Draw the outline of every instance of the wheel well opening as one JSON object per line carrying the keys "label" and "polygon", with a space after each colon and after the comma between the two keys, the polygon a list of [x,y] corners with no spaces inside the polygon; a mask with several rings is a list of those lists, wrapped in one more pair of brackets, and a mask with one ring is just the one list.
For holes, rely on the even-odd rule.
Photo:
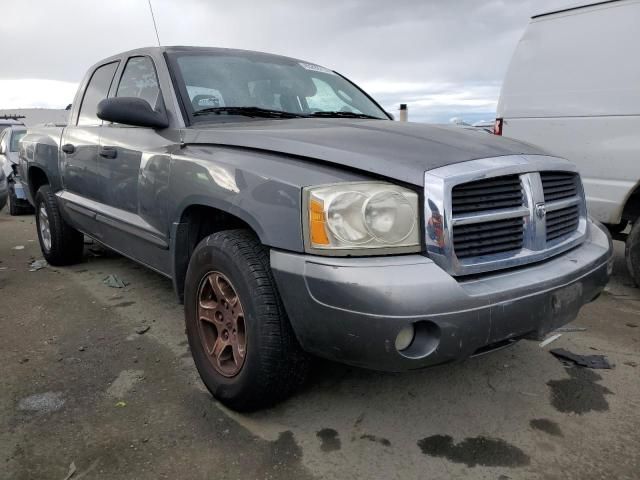
{"label": "wheel well opening", "polygon": [[198,243],[207,236],[220,231],[234,229],[246,229],[255,232],[250,225],[238,217],[222,210],[212,207],[201,205],[192,205],[183,212],[180,218],[179,228],[176,232],[174,259],[174,287],[179,299],[183,301],[184,291],[184,282],[190,258]]}
{"label": "wheel well opening", "polygon": [[28,182],[30,191],[33,199],[34,199],[37,192],[40,187],[49,183],[48,177],[43,170],[37,167],[31,167],[28,172]]}
{"label": "wheel well opening", "polygon": [[622,215],[622,221],[628,221],[634,223],[640,216],[640,186],[638,186],[631,194],[628,198],[625,204]]}
{"label": "wheel well opening", "polygon": [[189,206],[183,213],[180,222],[187,224],[189,235],[188,249],[189,257],[197,245],[202,239],[210,235],[219,231],[233,229],[244,229],[253,230],[248,224],[239,218],[227,212],[211,207],[199,205]]}

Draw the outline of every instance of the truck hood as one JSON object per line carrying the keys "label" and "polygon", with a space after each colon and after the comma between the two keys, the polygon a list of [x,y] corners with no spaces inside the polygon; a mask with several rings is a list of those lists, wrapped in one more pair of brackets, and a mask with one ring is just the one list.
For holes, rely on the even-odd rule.
{"label": "truck hood", "polygon": [[545,155],[543,151],[531,145],[491,135],[485,132],[468,130],[458,127],[441,126],[380,120],[340,119],[292,119],[288,120],[263,120],[232,123],[198,124],[185,130],[183,140],[187,144],[204,144],[221,145],[275,152],[348,167],[417,185],[423,185],[425,171],[450,164],[482,158],[511,155]]}

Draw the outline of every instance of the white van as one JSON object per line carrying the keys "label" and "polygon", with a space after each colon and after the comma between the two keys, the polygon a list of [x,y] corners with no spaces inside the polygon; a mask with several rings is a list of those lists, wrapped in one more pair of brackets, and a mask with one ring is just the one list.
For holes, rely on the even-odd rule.
{"label": "white van", "polygon": [[[575,162],[581,173],[586,193],[590,215],[608,226],[614,235],[627,241],[627,263],[634,279],[640,284],[640,174],[640,0],[610,0],[563,9],[534,16],[517,47],[505,78],[498,106],[494,133],[535,144],[554,154]],[[630,222],[632,232],[625,237],[620,234]]]}

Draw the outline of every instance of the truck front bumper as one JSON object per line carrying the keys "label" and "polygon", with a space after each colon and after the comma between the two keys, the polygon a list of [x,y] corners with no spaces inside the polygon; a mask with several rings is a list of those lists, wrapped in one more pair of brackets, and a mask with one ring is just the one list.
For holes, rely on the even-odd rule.
{"label": "truck front bumper", "polygon": [[[356,258],[321,257],[271,250],[271,266],[287,313],[302,348],[311,353],[345,363],[379,370],[398,371],[421,368],[468,357],[520,338],[539,338],[574,319],[582,306],[598,296],[608,281],[612,263],[612,247],[610,238],[604,229],[590,221],[586,241],[578,247],[545,261],[509,270],[467,278],[453,278],[427,257],[420,255]],[[401,352],[396,349],[396,339],[400,331],[412,324],[415,336],[410,346]]]}

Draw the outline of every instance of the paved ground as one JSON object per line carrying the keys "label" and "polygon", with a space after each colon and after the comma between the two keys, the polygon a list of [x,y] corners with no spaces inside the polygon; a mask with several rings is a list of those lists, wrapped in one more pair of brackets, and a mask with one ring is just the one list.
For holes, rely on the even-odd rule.
{"label": "paved ground", "polygon": [[[640,471],[640,290],[632,288],[624,270],[620,250],[614,278],[603,297],[585,308],[573,325],[588,328],[586,332],[566,333],[551,345],[582,353],[605,353],[616,365],[612,371],[566,368],[535,342],[523,342],[509,349],[454,365],[400,375],[383,374],[319,362],[304,391],[277,408],[251,415],[237,415],[222,408],[206,393],[197,376],[186,345],[181,307],[175,302],[169,281],[120,257],[87,257],[85,263],[67,268],[47,268],[29,273],[29,262],[40,257],[32,216],[13,219],[0,212],[0,473],[2,479],[65,479],[72,463],[77,467],[72,479],[314,479],[432,479],[449,478],[498,479],[639,479]],[[123,289],[108,288],[101,280],[113,273],[131,284]],[[151,328],[144,334],[135,333],[143,325]]]}

